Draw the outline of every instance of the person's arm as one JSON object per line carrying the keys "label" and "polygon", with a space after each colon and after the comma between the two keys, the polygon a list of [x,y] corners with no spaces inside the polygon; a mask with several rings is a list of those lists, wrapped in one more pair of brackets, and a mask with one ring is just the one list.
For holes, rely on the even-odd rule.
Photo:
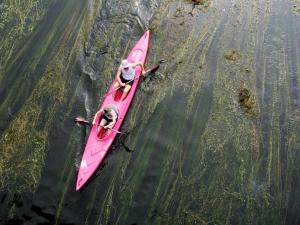
{"label": "person's arm", "polygon": [[114,126],[116,122],[117,116],[116,118],[115,112],[112,117],[112,122],[111,122],[107,125],[103,127],[106,129],[112,129]]}
{"label": "person's arm", "polygon": [[140,66],[142,70],[142,75],[145,75],[146,72],[145,72],[143,64],[140,62],[135,62],[137,63],[133,63],[132,67],[133,65],[133,67]]}
{"label": "person's arm", "polygon": [[102,112],[103,112],[103,109],[101,109],[95,114],[92,124],[94,125],[96,121],[97,115]]}
{"label": "person's arm", "polygon": [[118,81],[121,86],[125,86],[125,85],[121,80],[121,69],[119,66],[116,76]]}

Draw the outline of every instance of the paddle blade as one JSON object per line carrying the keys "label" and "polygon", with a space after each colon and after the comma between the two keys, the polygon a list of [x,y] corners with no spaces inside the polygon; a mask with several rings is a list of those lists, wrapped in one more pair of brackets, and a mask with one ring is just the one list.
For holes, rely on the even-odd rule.
{"label": "paddle blade", "polygon": [[147,69],[146,73],[154,73],[159,69],[160,65],[161,64],[158,64],[152,67],[148,70]]}
{"label": "paddle blade", "polygon": [[90,125],[90,124],[87,120],[82,117],[79,116],[75,118],[74,121],[76,123],[86,125]]}

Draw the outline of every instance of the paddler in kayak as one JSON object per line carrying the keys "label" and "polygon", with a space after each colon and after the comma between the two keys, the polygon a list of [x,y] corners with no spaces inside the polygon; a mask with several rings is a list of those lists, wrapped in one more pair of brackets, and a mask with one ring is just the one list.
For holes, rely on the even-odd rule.
{"label": "paddler in kayak", "polygon": [[123,59],[121,64],[118,70],[116,75],[117,79],[117,81],[114,85],[114,88],[117,89],[121,87],[125,87],[124,88],[120,101],[123,101],[127,95],[131,88],[131,86],[135,78],[136,78],[135,67],[140,66],[142,70],[142,75],[144,75],[146,74],[143,64],[140,62],[130,63],[125,59]]}
{"label": "paddler in kayak", "polygon": [[100,123],[98,125],[97,130],[97,134],[102,128],[107,129],[112,129],[114,126],[117,120],[119,112],[116,106],[114,105],[109,105],[103,109],[100,109],[95,115],[93,120],[93,124],[95,124],[96,120],[97,117],[99,113],[102,113],[100,120],[99,119]]}

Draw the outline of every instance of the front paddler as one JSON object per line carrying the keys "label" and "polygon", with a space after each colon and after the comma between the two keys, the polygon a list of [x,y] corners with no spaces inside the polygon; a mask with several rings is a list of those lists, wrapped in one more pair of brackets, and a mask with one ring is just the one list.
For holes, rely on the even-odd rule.
{"label": "front paddler", "polygon": [[120,87],[124,87],[124,88],[120,101],[123,101],[127,95],[131,88],[133,82],[136,77],[136,74],[135,67],[140,66],[142,70],[142,75],[145,75],[146,73],[143,65],[141,62],[129,63],[128,60],[124,59],[119,67],[116,75],[117,79],[117,81],[114,85],[114,88],[115,90],[119,88]]}

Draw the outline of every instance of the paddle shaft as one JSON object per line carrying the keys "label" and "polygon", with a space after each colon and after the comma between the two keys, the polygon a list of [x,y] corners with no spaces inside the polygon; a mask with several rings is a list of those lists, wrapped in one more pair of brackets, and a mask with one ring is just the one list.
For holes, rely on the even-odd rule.
{"label": "paddle shaft", "polygon": [[[109,95],[121,88],[124,87],[122,86],[117,87],[119,88],[114,89],[111,91],[107,93],[102,97],[105,98]],[[127,82],[126,82],[124,86],[127,85],[128,84],[141,76],[141,75],[138,76],[134,78],[135,79],[130,80]]]}
{"label": "paddle shaft", "polygon": [[[146,74],[150,72],[152,72],[158,69],[160,65],[159,63],[153,66],[149,69],[145,71],[145,75]],[[121,88],[123,87],[123,86],[119,86],[118,88],[114,89],[111,91],[107,93],[102,97],[105,98],[109,95]],[[125,83],[124,87],[127,84],[128,84],[141,76],[143,74],[140,74],[140,75],[131,80],[130,80],[127,82]]]}
{"label": "paddle shaft", "polygon": [[[78,117],[74,119],[75,122],[80,123],[84,123],[90,126],[93,125],[92,123],[88,121],[83,118]],[[107,128],[117,133],[124,134],[124,132],[121,132],[117,130],[112,128]],[[103,127],[104,129],[104,126],[100,126]]]}

